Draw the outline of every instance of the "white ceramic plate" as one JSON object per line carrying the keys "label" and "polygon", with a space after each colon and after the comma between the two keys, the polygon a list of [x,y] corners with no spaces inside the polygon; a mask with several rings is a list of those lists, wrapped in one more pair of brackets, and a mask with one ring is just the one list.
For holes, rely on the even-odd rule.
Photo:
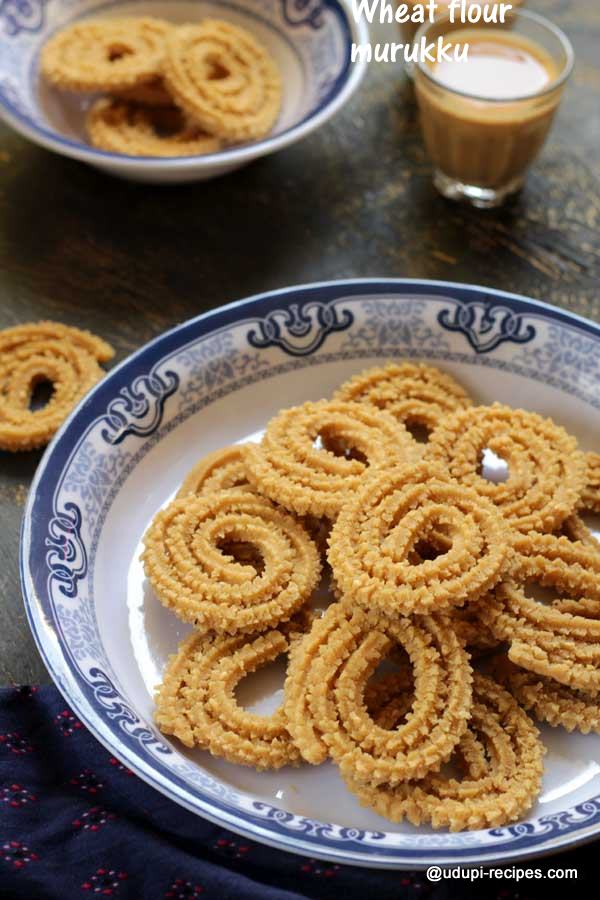
{"label": "white ceramic plate", "polygon": [[[50,0],[0,0],[0,116],[27,138],[58,153],[78,159],[123,178],[159,183],[175,183],[215,177],[299,140],[320,126],[342,107],[360,83],[367,65],[361,61],[351,63],[352,42],[366,42],[369,30],[364,22],[356,22],[345,0]],[[207,16],[224,19],[249,30],[271,53],[282,72],[282,108],[272,133],[263,139],[202,156],[158,158],[124,156],[95,149],[86,142],[85,115],[92,98],[60,92],[47,86],[40,78],[38,70],[39,53],[45,42],[59,29],[83,18],[154,15],[176,23],[195,22]]]}
{"label": "white ceramic plate", "polygon": [[[111,372],[72,415],[43,458],[29,497],[22,535],[22,577],[27,611],[38,646],[56,683],[83,721],[108,748],[142,778],[185,807],[249,837],[284,849],[346,863],[395,868],[508,860],[544,853],[591,838],[600,831],[600,738],[542,728],[548,751],[542,795],[526,819],[509,827],[456,834],[391,823],[361,808],[343,786],[332,764],[259,774],[165,740],[152,724],[152,693],[167,659],[187,629],[159,604],[145,580],[139,560],[140,540],[153,515],[173,494],[187,470],[206,452],[259,434],[267,419],[282,407],[325,396],[353,373],[387,359],[404,358],[428,361],[454,374],[480,402],[498,400],[553,416],[578,436],[584,449],[594,448],[600,421],[600,327],[543,304],[485,289],[440,283],[387,280],[330,283],[278,291],[227,306],[185,324],[151,342]],[[272,670],[249,678],[243,697],[258,710],[272,709],[281,697],[282,673]]]}

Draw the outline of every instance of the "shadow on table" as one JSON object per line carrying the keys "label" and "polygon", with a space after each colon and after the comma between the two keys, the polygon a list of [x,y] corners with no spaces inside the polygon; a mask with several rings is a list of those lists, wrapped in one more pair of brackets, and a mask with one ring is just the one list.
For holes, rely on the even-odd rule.
{"label": "shadow on table", "polygon": [[43,449],[26,452],[14,452],[0,451],[0,472],[3,478],[7,480],[22,483],[32,478],[43,456]]}

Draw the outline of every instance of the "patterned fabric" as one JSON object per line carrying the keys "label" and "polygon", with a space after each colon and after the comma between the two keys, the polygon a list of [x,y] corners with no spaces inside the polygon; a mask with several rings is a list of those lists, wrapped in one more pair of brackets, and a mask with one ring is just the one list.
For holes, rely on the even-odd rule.
{"label": "patterned fabric", "polygon": [[[298,900],[304,898],[347,900],[398,900],[402,898],[526,900],[549,896],[549,881],[445,881],[429,884],[424,873],[368,870],[342,866],[280,852],[239,837],[180,808],[137,778],[95,740],[53,687],[17,687],[0,690],[0,899],[10,900],[66,900],[96,896],[138,900],[190,900],[194,898],[224,900]],[[595,846],[589,846],[545,860],[517,864],[539,868],[575,866],[579,868],[579,880],[568,889],[582,892],[593,883]]]}

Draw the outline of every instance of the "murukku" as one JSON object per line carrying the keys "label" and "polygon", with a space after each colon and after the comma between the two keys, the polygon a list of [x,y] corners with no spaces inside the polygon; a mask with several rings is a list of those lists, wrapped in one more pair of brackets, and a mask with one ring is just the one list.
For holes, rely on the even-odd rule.
{"label": "murukku", "polygon": [[581,516],[586,513],[600,513],[600,454],[586,453],[586,476],[585,485],[578,506],[578,512],[574,513],[564,521],[558,534],[565,535],[573,541],[579,541],[600,552],[600,542]]}
{"label": "murukku", "polygon": [[180,110],[175,107],[146,106],[119,99],[101,98],[91,106],[86,119],[86,128],[92,145],[106,151],[134,156],[165,157],[194,156],[218,151],[221,146],[220,140],[208,134],[198,125],[187,120]]}
{"label": "murukku", "polygon": [[480,606],[486,600],[485,596],[471,603],[452,611],[453,626],[472,657],[476,658],[497,648],[500,642],[489,628],[481,621]]}
{"label": "murukku", "polygon": [[286,625],[259,635],[245,636],[228,636],[204,635],[194,632],[182,642],[176,654],[170,657],[161,685],[156,694],[155,720],[163,733],[172,734],[188,747],[198,746],[230,762],[254,767],[259,770],[274,769],[300,762],[301,756],[288,731],[285,710],[281,707],[267,716],[248,711],[237,702],[234,692],[245,676],[286,653],[297,636],[301,623],[291,622]]}
{"label": "murukku", "polygon": [[[347,621],[349,614],[339,603],[331,604],[320,619],[315,619],[311,630],[293,648],[290,653],[284,693],[284,703],[288,717],[288,725],[305,760],[314,765],[318,765],[325,761],[329,755],[327,747],[311,713],[309,702],[309,685],[312,678],[312,669],[315,660],[322,646],[326,645],[331,635]],[[369,682],[365,690],[365,702],[369,711],[379,713],[383,704],[388,700],[393,700],[401,685],[404,691],[413,685],[412,670],[404,658],[400,673],[393,673],[391,689],[388,681]],[[382,690],[386,690],[386,695],[382,698]]]}
{"label": "murukku", "polygon": [[[269,422],[262,443],[249,447],[247,464],[250,480],[260,492],[285,507],[299,514],[335,519],[344,502],[360,486],[367,467],[386,467],[396,463],[415,461],[419,455],[418,446],[405,428],[391,417],[366,405],[322,400],[283,410]],[[340,442],[354,451],[354,459],[345,454],[337,455],[325,447],[328,440]]]}
{"label": "murukku", "polygon": [[[344,604],[361,606],[364,610],[392,617],[462,605],[487,593],[502,577],[509,559],[510,549],[504,522],[494,505],[473,491],[449,480],[441,468],[429,462],[422,462],[415,465],[392,468],[372,474],[342,509],[330,535],[328,556]],[[439,555],[423,559],[418,551],[441,531],[448,540],[448,549],[442,548]]]}
{"label": "murukku", "polygon": [[[442,463],[452,477],[494,503],[511,526],[521,532],[537,531],[550,533],[559,528],[564,520],[576,510],[584,486],[586,469],[585,456],[578,448],[576,439],[551,420],[530,412],[495,404],[488,407],[475,407],[458,412],[444,420],[432,434],[426,451],[429,458]],[[482,455],[487,448],[508,464],[508,479],[496,484],[482,476]]]}
{"label": "murukku", "polygon": [[[237,444],[214,451],[203,457],[186,476],[176,496],[181,497],[191,493],[204,495],[211,492],[240,486],[249,491],[255,490],[248,480],[246,461],[248,444]],[[300,517],[300,522],[314,541],[325,559],[327,540],[330,532],[331,524],[328,520],[310,516]]]}
{"label": "murukku", "polygon": [[304,760],[314,765],[319,765],[328,758],[328,749],[313,719],[309,705],[309,680],[312,676],[311,669],[321,647],[345,619],[347,615],[339,604],[331,604],[321,619],[316,619],[307,635],[290,650],[284,693],[284,707],[286,711],[289,730],[302,754]]}
{"label": "murukku", "polygon": [[173,107],[173,98],[167,90],[161,75],[154,78],[154,79],[143,84],[125,91],[116,92],[119,99],[137,104],[155,107]]}
{"label": "murukku", "polygon": [[351,791],[356,794],[362,805],[374,809],[377,813],[394,822],[406,819],[416,826],[429,823],[435,828],[447,828],[452,832],[502,826],[519,818],[530,808],[541,788],[544,748],[534,725],[509,692],[486,676],[475,672],[473,684],[473,701],[468,728],[461,737],[451,760],[461,774],[459,778],[441,773],[428,774],[423,779],[407,781],[391,786],[386,784],[378,786],[367,785],[346,775],[345,780]]}
{"label": "murukku", "polygon": [[166,38],[173,27],[163,20],[144,17],[131,17],[78,22],[60,31],[46,43],[41,52],[40,66],[43,76],[52,84],[60,89],[85,92],[108,91],[123,91],[148,85],[156,84],[157,77],[161,75],[166,52]]}
{"label": "murukku", "polygon": [[422,430],[428,435],[451,413],[472,405],[472,401],[464,389],[448,374],[428,365],[405,362],[399,364],[391,363],[386,366],[369,369],[355,376],[341,386],[335,393],[333,398],[339,400],[366,403],[389,413],[406,426],[408,430],[418,432]]}
{"label": "murukku", "polygon": [[412,669],[408,663],[395,670],[377,678],[373,678],[367,683],[364,693],[364,702],[369,714],[377,726],[386,730],[392,730],[404,721],[414,702]]}
{"label": "murukku", "polygon": [[579,514],[573,514],[564,521],[558,534],[566,536],[572,541],[578,541],[589,547],[598,551],[600,550],[600,543],[582,519]]}
{"label": "murukku", "polygon": [[584,489],[583,488],[579,509],[596,513],[600,513],[600,454],[592,452],[586,453],[586,477]]}
{"label": "murukku", "polygon": [[[104,374],[99,364],[112,358],[114,351],[106,342],[86,331],[52,322],[40,322],[17,326],[0,332],[0,449],[10,451],[29,450],[45,445],[55,433],[76,404]],[[49,383],[53,389],[48,403],[38,409],[30,408],[34,392],[39,383]]]}
{"label": "murukku", "polygon": [[600,734],[600,695],[572,689],[549,678],[535,674],[515,666],[505,659],[500,659],[494,667],[494,677],[508,689],[523,708],[528,711],[539,721],[543,721],[554,727],[564,727],[569,733],[576,730],[585,734],[592,732]]}
{"label": "murukku", "polygon": [[[441,765],[449,756],[464,730],[470,713],[471,693],[471,670],[468,656],[446,617],[413,617],[374,626],[361,611],[352,613],[340,604],[333,604],[290,654],[284,704],[288,719],[288,729],[307,762],[319,763],[329,754],[338,764],[343,774],[368,784],[397,783],[408,778],[419,777]],[[378,726],[370,714],[365,701],[367,685],[378,665],[398,646],[407,652],[413,672],[414,702],[405,722],[393,730]]]}
{"label": "murukku", "polygon": [[[146,574],[161,602],[184,621],[193,623],[198,629],[233,634],[262,630],[287,620],[308,601],[319,580],[321,565],[317,548],[301,524],[265,499],[242,488],[235,488],[200,496],[187,495],[174,500],[156,516],[144,537],[143,561]],[[248,546],[259,556],[262,564],[258,569],[245,558],[239,562],[226,550],[237,544]]]}
{"label": "murukku", "polygon": [[205,495],[214,491],[243,486],[246,490],[250,490],[246,469],[246,444],[237,444],[222,448],[207,454],[192,468],[186,476],[176,496],[179,498],[189,494]]}
{"label": "murukku", "polygon": [[[510,642],[508,657],[512,662],[538,675],[546,676],[572,688],[594,693],[600,690],[600,554],[578,542],[572,542],[566,537],[532,534],[518,537],[514,544],[515,556],[506,579],[491,592],[479,606],[481,618],[499,640]],[[526,594],[526,588],[533,583],[552,589],[558,594],[552,603],[540,602]]]}
{"label": "murukku", "polygon": [[281,82],[277,66],[265,48],[246,31],[221,20],[206,19],[199,24],[186,26],[173,30],[167,42],[167,58],[164,71],[165,82],[176,103],[207,131],[229,142],[236,142],[261,138],[272,128],[279,113],[281,102]]}

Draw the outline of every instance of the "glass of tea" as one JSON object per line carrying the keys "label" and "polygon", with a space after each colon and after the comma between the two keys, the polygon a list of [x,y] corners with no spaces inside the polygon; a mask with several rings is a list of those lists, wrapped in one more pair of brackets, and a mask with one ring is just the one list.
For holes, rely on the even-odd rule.
{"label": "glass of tea", "polygon": [[443,39],[445,45],[455,50],[447,59],[436,51],[436,61],[420,60],[415,67],[415,87],[425,145],[434,167],[434,184],[445,197],[468,202],[482,208],[498,206],[522,186],[527,170],[539,153],[546,139],[574,61],[573,49],[565,34],[542,16],[526,10],[515,10],[506,14],[504,23],[467,25],[457,19],[453,24],[447,16],[419,27],[416,37],[417,42],[425,38],[428,45]]}

